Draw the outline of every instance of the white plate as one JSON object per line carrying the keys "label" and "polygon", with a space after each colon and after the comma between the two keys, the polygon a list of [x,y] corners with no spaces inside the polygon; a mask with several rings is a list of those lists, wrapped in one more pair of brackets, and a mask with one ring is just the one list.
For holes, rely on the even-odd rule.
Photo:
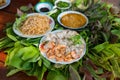
{"label": "white plate", "polygon": [[[40,37],[46,34],[47,33],[51,32],[54,27],[55,23],[52,17],[46,15],[42,15],[42,16],[47,16],[51,21],[50,25],[50,29],[44,34],[34,35],[26,35],[21,32],[17,26],[16,28],[16,21],[13,26],[13,30],[15,33],[16,34],[21,37],[30,38],[35,38]],[[30,13],[32,14],[28,14],[27,17],[32,16],[38,14],[36,15],[41,15],[40,13]],[[19,17],[19,19],[20,19],[20,18]]]}
{"label": "white plate", "polygon": [[[70,64],[78,61],[85,55],[86,49],[86,44],[83,38],[81,38],[82,42],[84,45],[85,46],[83,52],[82,52],[80,57],[69,62],[66,62],[62,61],[62,62],[54,60],[55,59],[49,59],[46,55],[46,53],[42,52],[40,47],[45,40],[46,36],[42,37],[41,41],[40,39],[39,49],[41,53],[40,54],[45,58],[51,62],[57,64]],[[57,30],[55,31],[54,31],[48,34],[55,34],[56,32],[60,32],[65,30]]]}
{"label": "white plate", "polygon": [[0,6],[0,9],[2,9],[6,7],[10,4],[11,0],[6,0],[6,4],[2,6]]}

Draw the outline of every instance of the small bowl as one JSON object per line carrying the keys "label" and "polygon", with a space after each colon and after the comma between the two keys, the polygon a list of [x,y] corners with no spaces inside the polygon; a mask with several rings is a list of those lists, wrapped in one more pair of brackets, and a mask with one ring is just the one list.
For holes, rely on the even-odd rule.
{"label": "small bowl", "polygon": [[[75,30],[83,28],[86,26],[87,26],[88,22],[88,19],[83,13],[75,11],[64,11],[66,12],[62,12],[62,13],[58,15],[57,19],[60,25],[61,25],[65,28],[71,29]],[[79,27],[75,28],[70,27],[65,25],[61,22],[62,17],[65,15],[67,15],[68,14],[78,14],[84,17],[86,20],[85,24]]]}
{"label": "small bowl", "polygon": [[[70,1],[68,0],[56,0],[55,3],[54,9],[55,8],[62,9],[63,10],[68,9],[72,6]],[[69,6],[67,7],[62,8],[62,7],[57,6],[57,4],[60,2],[64,2],[68,3]]]}
{"label": "small bowl", "polygon": [[[26,18],[30,16],[39,15],[43,16],[47,16],[50,20],[50,29],[45,32],[44,34],[30,35],[23,34],[17,26],[16,27],[17,22],[16,21],[13,25],[13,30],[15,34],[21,37],[28,38],[34,38],[41,37],[50,32],[53,30],[55,23],[52,17],[45,15],[44,15],[37,13],[31,13],[27,15]],[[20,20],[21,20],[21,18],[17,19]],[[20,22],[20,24],[21,24],[21,23]]]}
{"label": "small bowl", "polygon": [[51,3],[47,2],[40,2],[35,5],[35,10],[40,13],[42,14],[46,14],[52,10],[53,9],[53,5]]}

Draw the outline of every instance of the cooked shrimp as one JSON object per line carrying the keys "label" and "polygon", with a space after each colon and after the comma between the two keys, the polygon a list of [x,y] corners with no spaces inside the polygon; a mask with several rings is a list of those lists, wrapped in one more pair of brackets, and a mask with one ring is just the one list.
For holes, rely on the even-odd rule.
{"label": "cooked shrimp", "polygon": [[73,52],[72,50],[71,55],[75,60],[76,58],[77,60],[78,56],[74,50]]}
{"label": "cooked shrimp", "polygon": [[51,59],[55,59],[56,56],[54,55],[52,55],[47,58]]}
{"label": "cooked shrimp", "polygon": [[64,59],[60,57],[56,57],[56,61],[64,61]]}
{"label": "cooked shrimp", "polygon": [[47,46],[48,48],[52,48],[55,47],[55,43],[53,41],[49,41],[51,42],[48,42]]}
{"label": "cooked shrimp", "polygon": [[49,41],[48,42],[40,47],[42,51],[46,52],[47,57],[50,59],[57,60],[55,61],[62,62],[69,62],[74,60],[80,58],[81,54],[82,54],[83,50],[85,47],[85,45],[83,44],[79,45],[81,44],[74,45],[73,41],[72,41],[69,39],[71,36],[78,35],[77,32],[73,31],[72,31],[67,30],[62,32],[58,32],[54,34],[51,34],[53,33],[47,35],[45,41]]}

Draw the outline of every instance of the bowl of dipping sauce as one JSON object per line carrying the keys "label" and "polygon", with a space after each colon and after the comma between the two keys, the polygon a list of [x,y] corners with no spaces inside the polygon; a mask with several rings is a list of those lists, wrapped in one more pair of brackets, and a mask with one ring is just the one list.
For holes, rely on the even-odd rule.
{"label": "bowl of dipping sauce", "polygon": [[77,29],[75,30],[83,28],[86,26],[87,26],[88,22],[88,19],[83,13],[75,11],[64,11],[66,12],[62,12],[62,13],[58,15],[57,19],[59,23],[60,24],[64,27],[70,29]]}
{"label": "bowl of dipping sauce", "polygon": [[35,10],[40,13],[42,14],[46,14],[52,10],[53,9],[53,5],[51,3],[47,2],[40,2],[35,5]]}

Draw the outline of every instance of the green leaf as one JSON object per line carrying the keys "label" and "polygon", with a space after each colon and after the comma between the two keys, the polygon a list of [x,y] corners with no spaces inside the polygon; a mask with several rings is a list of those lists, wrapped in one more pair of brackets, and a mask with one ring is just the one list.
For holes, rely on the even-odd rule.
{"label": "green leaf", "polygon": [[6,28],[7,35],[11,40],[16,41],[17,41],[16,35],[14,33],[12,29],[13,28],[8,28],[7,30]]}
{"label": "green leaf", "polygon": [[45,73],[47,70],[48,69],[44,66],[43,65],[40,71],[37,72],[39,72],[38,76],[38,80],[43,80],[43,77]]}
{"label": "green leaf", "polygon": [[55,71],[51,71],[48,73],[47,80],[67,80],[67,79],[60,71],[56,70]]}
{"label": "green leaf", "polygon": [[78,70],[78,68],[80,65],[80,61],[76,62],[75,62],[71,64],[74,69],[77,70]]}
{"label": "green leaf", "polygon": [[22,6],[21,5],[20,10],[24,11],[28,11],[30,8],[26,6]]}
{"label": "green leaf", "polygon": [[42,59],[39,59],[38,64],[41,68],[42,65]]}
{"label": "green leaf", "polygon": [[120,40],[120,30],[111,30],[112,34],[117,35],[119,38]]}
{"label": "green leaf", "polygon": [[116,47],[112,47],[111,49],[116,55],[120,57],[120,48]]}
{"label": "green leaf", "polygon": [[94,72],[97,74],[103,74],[104,72],[103,73],[103,68],[99,68]]}
{"label": "green leaf", "polygon": [[21,25],[22,22],[25,21],[27,15],[25,14],[23,14],[19,17],[21,18],[16,18],[16,20],[14,24],[13,25],[17,30]]}
{"label": "green leaf", "polygon": [[120,23],[120,18],[114,18],[113,22],[114,21],[118,23]]}
{"label": "green leaf", "polygon": [[104,59],[103,58],[103,62],[105,60],[106,61],[115,57],[115,55],[113,51],[109,49],[101,51],[106,55]]}
{"label": "green leaf", "polygon": [[117,60],[113,59],[109,62],[111,62],[112,66],[110,66],[112,70],[112,72],[115,78],[117,77],[120,78],[120,67]]}
{"label": "green leaf", "polygon": [[46,58],[42,57],[44,66],[46,66],[49,70],[51,67],[51,65],[50,60],[49,62]]}
{"label": "green leaf", "polygon": [[[89,71],[94,78],[96,80],[102,80],[102,78],[97,75],[95,71],[91,66],[88,65],[86,66]],[[100,70],[100,72],[101,72],[101,71]]]}
{"label": "green leaf", "polygon": [[81,36],[80,35],[76,35],[74,36],[73,36],[69,38],[75,45],[80,44],[82,43],[81,38]]}
{"label": "green leaf", "polygon": [[19,69],[14,69],[10,70],[7,74],[7,77],[11,76],[20,71],[22,70]]}
{"label": "green leaf", "polygon": [[9,64],[6,65],[11,66],[12,66],[16,68],[21,69],[21,66],[24,61],[22,60],[21,59],[21,58],[13,56],[10,60],[9,58]]}
{"label": "green leaf", "polygon": [[[32,46],[27,47],[22,48],[19,50],[19,54],[22,54],[21,59],[23,59],[25,61],[32,62],[30,61],[35,62],[36,62],[37,59],[39,56],[39,50],[36,48]],[[35,57],[36,59],[34,59]],[[34,61],[32,60],[36,60]]]}
{"label": "green leaf", "polygon": [[[0,50],[6,48],[10,46],[6,46],[9,45],[10,42],[11,44],[12,40],[11,39],[7,37],[4,37],[0,39]],[[13,46],[13,45],[12,44],[12,46]]]}
{"label": "green leaf", "polygon": [[97,53],[101,51],[106,48],[106,47],[108,44],[108,42],[104,42],[103,44],[98,45],[93,48]]}
{"label": "green leaf", "polygon": [[75,68],[70,65],[69,68],[70,76],[70,80],[81,80],[80,76],[76,70]]}

